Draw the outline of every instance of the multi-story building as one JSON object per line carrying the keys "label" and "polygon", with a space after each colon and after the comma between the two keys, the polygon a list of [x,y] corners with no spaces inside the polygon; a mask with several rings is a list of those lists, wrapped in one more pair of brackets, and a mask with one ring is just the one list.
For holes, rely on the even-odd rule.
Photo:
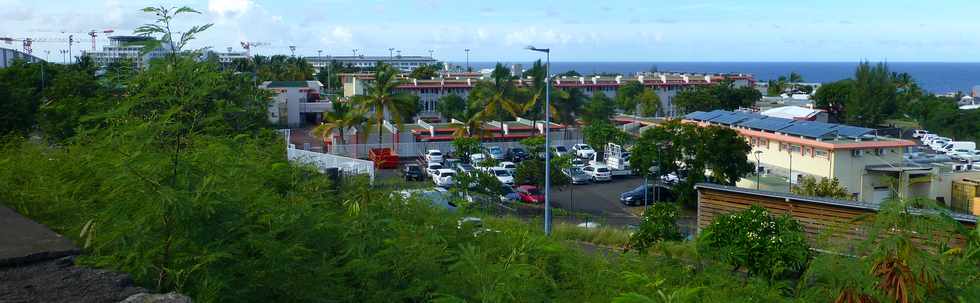
{"label": "multi-story building", "polygon": [[217,58],[218,62],[223,65],[227,65],[232,63],[236,60],[241,59],[248,59],[248,56],[246,52],[212,52]]}
{"label": "multi-story building", "polygon": [[356,56],[315,56],[305,57],[305,59],[318,70],[325,67],[331,62],[337,62],[342,65],[349,65],[356,68],[371,69],[376,66],[379,61],[390,65],[404,72],[410,72],[416,68],[425,65],[432,65],[440,62],[432,57],[424,56],[369,56],[360,55]]}
{"label": "multi-story building", "polygon": [[[614,98],[619,87],[630,81],[641,81],[646,87],[654,89],[661,99],[662,115],[673,116],[677,114],[672,98],[681,90],[717,83],[729,80],[737,87],[754,85],[753,76],[745,74],[704,74],[682,73],[645,73],[630,77],[618,76],[558,77],[553,79],[553,88],[561,90],[576,88],[590,96],[596,92],[602,92],[610,98]],[[453,73],[443,75],[439,78],[426,80],[403,77],[404,84],[398,86],[397,90],[406,92],[419,96],[421,109],[418,115],[422,118],[440,118],[436,105],[441,97],[454,94],[467,98],[470,91],[477,82],[490,79],[481,73]],[[346,98],[363,94],[365,86],[373,81],[373,75],[366,73],[355,73],[353,74],[340,74],[343,85],[343,93]],[[532,80],[528,78],[515,80],[515,84],[519,86],[529,85]]]}
{"label": "multi-story building", "polygon": [[153,41],[154,38],[143,36],[111,36],[109,46],[104,46],[102,51],[83,52],[82,56],[90,56],[97,65],[104,67],[125,60],[131,60],[132,64],[135,69],[145,69],[151,60],[165,56],[171,52],[170,44],[162,41],[159,46],[151,50],[145,50],[147,43]]}
{"label": "multi-story building", "polygon": [[[754,113],[717,110],[709,112],[695,112],[684,116],[685,121],[704,125],[715,125],[735,129],[753,148],[747,159],[757,165],[757,171],[769,177],[781,177],[789,182],[784,186],[769,190],[789,191],[789,184],[795,184],[805,176],[821,178],[836,178],[859,202],[878,203],[888,197],[895,195],[902,197],[925,197],[949,202],[951,181],[977,175],[969,164],[947,163],[917,163],[906,159],[905,155],[908,148],[916,145],[914,141],[879,136],[874,129],[837,124],[765,116]],[[756,177],[748,177],[739,182],[739,186],[757,188]]]}
{"label": "multi-story building", "polygon": [[265,81],[258,87],[269,90],[275,93],[268,106],[268,118],[271,123],[289,127],[298,127],[304,124],[312,124],[320,122],[323,112],[332,110],[331,103],[321,97],[323,84],[318,81]]}
{"label": "multi-story building", "polygon": [[25,53],[17,50],[4,48],[0,48],[0,68],[4,68],[8,67],[12,64],[14,60],[23,60],[30,63],[34,63],[43,62],[44,60],[30,54]]}

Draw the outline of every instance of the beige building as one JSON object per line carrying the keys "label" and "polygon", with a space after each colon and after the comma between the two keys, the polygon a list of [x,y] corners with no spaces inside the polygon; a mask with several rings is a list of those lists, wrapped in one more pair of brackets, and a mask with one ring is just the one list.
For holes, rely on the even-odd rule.
{"label": "beige building", "polygon": [[[837,178],[858,201],[877,203],[894,194],[901,196],[917,196],[935,198],[949,196],[949,182],[943,181],[943,167],[939,165],[924,165],[905,162],[904,155],[907,148],[916,144],[911,141],[877,136],[873,129],[845,125],[762,116],[755,113],[716,110],[709,112],[696,112],[685,116],[685,120],[703,125],[716,125],[736,129],[753,147],[748,159],[757,164],[759,172],[766,177],[778,176],[794,184],[806,176],[821,178]],[[753,177],[739,181],[739,186],[755,188],[757,179]],[[787,183],[784,192],[790,189]]]}

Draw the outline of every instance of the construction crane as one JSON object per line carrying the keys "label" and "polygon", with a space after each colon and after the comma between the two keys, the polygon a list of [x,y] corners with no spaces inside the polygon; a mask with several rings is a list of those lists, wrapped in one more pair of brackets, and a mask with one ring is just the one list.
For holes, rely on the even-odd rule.
{"label": "construction crane", "polygon": [[91,38],[92,48],[92,52],[97,51],[96,46],[96,40],[99,33],[105,34],[114,33],[114,29],[107,29],[101,31],[91,30],[88,34]]}
{"label": "construction crane", "polygon": [[70,51],[71,44],[78,42],[74,39],[73,35],[69,35],[68,38],[22,38],[0,37],[0,41],[1,41],[7,44],[11,44],[14,42],[21,42],[24,51],[29,54],[33,54],[33,47],[32,47],[34,43],[61,43],[68,42]]}
{"label": "construction crane", "polygon": [[251,58],[251,49],[255,47],[265,46],[269,46],[270,44],[271,43],[263,42],[253,42],[243,41],[242,40],[241,45],[246,51],[246,56],[250,58]]}

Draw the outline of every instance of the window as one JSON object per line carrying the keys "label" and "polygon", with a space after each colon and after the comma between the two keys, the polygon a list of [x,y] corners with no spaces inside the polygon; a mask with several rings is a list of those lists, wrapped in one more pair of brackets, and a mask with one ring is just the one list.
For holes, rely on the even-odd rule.
{"label": "window", "polygon": [[829,155],[828,151],[823,149],[814,149],[814,156],[817,157],[827,158]]}

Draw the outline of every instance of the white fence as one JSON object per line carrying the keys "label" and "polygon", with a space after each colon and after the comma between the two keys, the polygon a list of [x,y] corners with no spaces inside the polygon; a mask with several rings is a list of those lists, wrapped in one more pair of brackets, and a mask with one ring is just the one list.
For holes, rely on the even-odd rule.
{"label": "white fence", "polygon": [[375,175],[373,162],[335,155],[314,152],[297,149],[290,147],[287,150],[287,158],[291,161],[298,163],[312,165],[318,168],[321,173],[325,172],[329,168],[337,168],[342,175],[368,174],[373,183]]}
{"label": "white fence", "polygon": [[[453,152],[452,143],[449,141],[441,142],[420,142],[400,143],[394,144],[390,143],[376,144],[361,144],[331,145],[328,153],[339,156],[363,159],[368,158],[368,154],[371,149],[378,148],[393,148],[400,157],[414,157],[420,155],[430,149],[437,149],[444,152]],[[506,149],[517,147],[525,147],[518,142],[484,142],[482,147],[497,146]],[[569,146],[583,142],[579,139],[553,139],[550,146]]]}
{"label": "white fence", "polygon": [[286,156],[289,161],[297,163],[315,166],[322,173],[331,168],[338,168],[340,175],[347,175],[368,174],[372,183],[375,177],[375,172],[373,162],[359,159],[323,153],[304,150],[295,148],[293,144],[289,143],[291,132],[289,129],[282,129],[286,142]]}

